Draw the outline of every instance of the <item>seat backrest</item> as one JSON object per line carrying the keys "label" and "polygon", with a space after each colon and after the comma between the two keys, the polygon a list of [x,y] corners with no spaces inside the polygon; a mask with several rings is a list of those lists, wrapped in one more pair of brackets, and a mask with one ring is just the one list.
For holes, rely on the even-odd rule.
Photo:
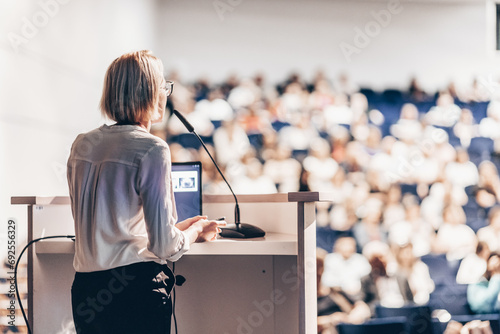
{"label": "seat backrest", "polygon": [[408,333],[406,321],[408,319],[405,317],[395,317],[391,318],[376,319],[370,320],[362,324],[340,324],[337,326],[338,334],[404,334]]}
{"label": "seat backrest", "polygon": [[456,282],[456,277],[458,270],[460,264],[456,261],[448,261],[445,254],[427,254],[429,255],[422,256],[421,260],[428,266],[430,275],[432,279],[436,285],[443,284],[451,284]]}
{"label": "seat backrest", "polygon": [[435,290],[431,293],[429,303],[432,309],[444,309],[452,315],[466,315],[471,313],[467,300],[467,284],[457,284],[455,283],[453,284],[436,285]]}
{"label": "seat backrest", "polygon": [[403,316],[407,318],[407,323],[409,327],[409,334],[433,334],[433,329],[431,313],[432,311],[429,306],[417,305],[407,305],[400,308],[390,308],[377,305],[375,309],[376,317],[381,318],[394,317]]}

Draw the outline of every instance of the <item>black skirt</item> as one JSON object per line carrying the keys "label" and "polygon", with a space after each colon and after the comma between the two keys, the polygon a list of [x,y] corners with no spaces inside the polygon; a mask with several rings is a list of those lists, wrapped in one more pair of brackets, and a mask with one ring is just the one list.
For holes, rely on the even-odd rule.
{"label": "black skirt", "polygon": [[103,271],[84,273],[77,272],[71,289],[73,317],[77,334],[169,334],[171,327],[172,304],[170,296],[171,286],[167,286],[172,274],[168,267],[152,262],[142,262]]}

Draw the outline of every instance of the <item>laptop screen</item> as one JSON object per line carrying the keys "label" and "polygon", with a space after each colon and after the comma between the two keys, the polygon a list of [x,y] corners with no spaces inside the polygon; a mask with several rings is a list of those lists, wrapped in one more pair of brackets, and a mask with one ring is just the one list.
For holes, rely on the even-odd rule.
{"label": "laptop screen", "polygon": [[177,212],[179,222],[191,217],[202,214],[202,182],[201,177],[202,171],[201,162],[172,162],[172,181]]}

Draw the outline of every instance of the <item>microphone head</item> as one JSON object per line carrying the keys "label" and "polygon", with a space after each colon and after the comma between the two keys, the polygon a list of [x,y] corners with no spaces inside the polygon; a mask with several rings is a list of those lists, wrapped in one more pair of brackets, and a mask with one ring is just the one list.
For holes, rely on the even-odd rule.
{"label": "microphone head", "polygon": [[173,112],[176,116],[183,124],[189,132],[194,132],[194,128],[180,112],[175,109],[173,109]]}

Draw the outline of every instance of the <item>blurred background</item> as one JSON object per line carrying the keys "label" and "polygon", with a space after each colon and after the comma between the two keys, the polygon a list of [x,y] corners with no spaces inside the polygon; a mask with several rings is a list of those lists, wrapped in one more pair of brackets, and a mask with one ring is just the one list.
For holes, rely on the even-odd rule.
{"label": "blurred background", "polygon": [[[283,192],[305,190],[336,192],[336,202],[318,208],[318,247],[333,255],[336,241],[342,237],[354,238],[356,254],[361,254],[368,243],[378,240],[389,247],[395,260],[397,250],[411,244],[415,256],[442,262],[454,270],[453,283],[459,266],[468,255],[475,255],[478,241],[489,242],[490,251],[496,251],[500,242],[498,230],[478,232],[490,226],[490,212],[500,198],[498,163],[500,129],[499,88],[500,63],[497,48],[497,6],[493,0],[417,0],[411,1],[353,0],[347,1],[265,0],[141,0],[53,0],[27,1],[1,0],[0,5],[0,217],[4,223],[11,217],[17,221],[19,245],[25,241],[26,208],[9,205],[11,196],[67,196],[66,159],[75,136],[103,124],[98,107],[104,74],[111,61],[125,52],[150,48],[164,62],[166,79],[176,81],[171,103],[188,117],[210,145],[238,193]],[[169,142],[176,161],[201,160],[205,163],[204,184],[205,193],[227,192],[199,147],[175,119],[153,127],[153,132]],[[448,292],[450,281],[436,282],[440,276],[422,290],[412,287],[416,303],[427,304],[431,294]],[[328,288],[345,288],[354,301],[360,298],[361,286],[345,287],[342,282],[324,279]],[[0,222],[0,249],[6,249],[7,225]],[[452,242],[445,235],[458,235]]]}

